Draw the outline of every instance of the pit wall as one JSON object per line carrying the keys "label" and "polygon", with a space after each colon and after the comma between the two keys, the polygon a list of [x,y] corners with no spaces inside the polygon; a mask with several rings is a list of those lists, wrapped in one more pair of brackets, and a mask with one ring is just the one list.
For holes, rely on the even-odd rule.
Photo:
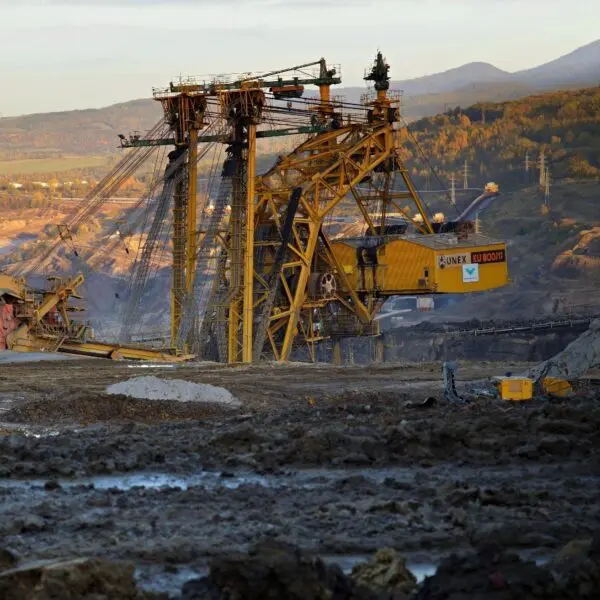
{"label": "pit wall", "polygon": [[[341,341],[342,360],[343,364],[366,364],[384,362],[429,362],[449,360],[514,362],[540,362],[548,359],[560,352],[586,330],[585,326],[544,333],[526,333],[478,336],[466,335],[446,335],[442,333],[431,333],[415,332],[399,329],[383,334],[379,343],[383,346],[378,348],[378,341],[374,338],[352,338]],[[332,362],[333,356],[331,343],[319,349],[318,358],[319,362]]]}

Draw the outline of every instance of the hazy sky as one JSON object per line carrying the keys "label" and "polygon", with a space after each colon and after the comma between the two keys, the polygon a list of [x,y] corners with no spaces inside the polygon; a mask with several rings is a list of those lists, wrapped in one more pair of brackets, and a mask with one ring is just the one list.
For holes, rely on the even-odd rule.
{"label": "hazy sky", "polygon": [[64,109],[97,107],[150,95],[152,87],[165,85],[175,76],[266,70],[302,63],[325,56],[331,63],[342,63],[344,85],[360,85],[363,72],[378,47],[386,54],[396,80],[433,73],[473,61],[485,61],[511,71],[546,62],[600,37],[600,0],[0,0],[0,70],[1,84],[0,112],[3,116]]}

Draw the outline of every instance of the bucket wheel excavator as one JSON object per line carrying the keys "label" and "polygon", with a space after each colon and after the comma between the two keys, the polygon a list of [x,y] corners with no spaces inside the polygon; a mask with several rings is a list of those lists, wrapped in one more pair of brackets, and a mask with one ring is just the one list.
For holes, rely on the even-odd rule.
{"label": "bucket wheel excavator", "polygon": [[[506,285],[508,279],[505,244],[475,233],[467,211],[452,223],[434,223],[403,162],[396,132],[400,126],[399,96],[390,91],[389,66],[380,52],[364,78],[375,90],[357,105],[332,97],[331,88],[341,82],[339,67],[330,68],[324,59],[271,73],[216,80],[185,79],[155,93],[165,116],[147,135],[121,136],[121,146],[132,149],[68,223],[62,223],[60,239],[49,242],[18,276],[30,274],[44,265],[58,248],[73,241],[78,226],[95,213],[121,182],[159,147],[172,147],[165,172],[143,201],[152,202],[154,213],[133,269],[119,344],[105,344],[107,355],[177,361],[192,355],[230,363],[252,363],[268,357],[287,362],[297,349],[302,356],[314,359],[317,346],[322,341],[378,333],[375,318],[387,296],[478,292]],[[26,348],[25,340],[48,340],[47,348],[101,355],[99,344],[86,338],[90,334],[67,321],[68,297],[75,297],[83,277],[74,277],[30,302],[30,315],[9,336],[14,349]],[[170,230],[170,342],[166,350],[136,349],[130,344],[132,328],[143,318],[143,304],[158,239],[167,226]],[[218,188],[199,201],[197,190],[199,160],[216,146],[226,150]],[[257,152],[262,140],[303,135],[304,140],[261,175],[257,175]],[[13,292],[3,294],[15,307],[32,297],[20,279],[12,279]],[[63,329],[54,333],[47,329],[50,314],[60,315]],[[359,235],[345,236],[340,223],[359,227]],[[90,266],[95,252],[78,258],[78,264]],[[303,97],[306,85],[318,88],[318,96]],[[499,193],[495,186],[486,192],[485,202]],[[43,316],[44,297],[54,307]]]}

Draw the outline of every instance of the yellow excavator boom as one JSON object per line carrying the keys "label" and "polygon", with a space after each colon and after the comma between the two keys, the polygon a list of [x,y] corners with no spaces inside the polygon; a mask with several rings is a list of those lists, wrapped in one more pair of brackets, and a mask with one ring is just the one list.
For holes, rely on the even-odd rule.
{"label": "yellow excavator boom", "polygon": [[[191,359],[193,355],[185,355],[170,349],[153,349],[86,339],[87,326],[69,321],[67,312],[72,309],[68,304],[70,298],[78,298],[78,291],[84,282],[83,274],[79,274],[66,281],[54,279],[50,291],[36,292],[28,289],[23,280],[7,275],[0,275],[0,299],[3,305],[10,304],[10,330],[5,339],[5,345],[8,350],[19,352],[62,352],[77,355],[103,358],[163,362],[180,362]],[[0,312],[0,326],[4,316]]]}

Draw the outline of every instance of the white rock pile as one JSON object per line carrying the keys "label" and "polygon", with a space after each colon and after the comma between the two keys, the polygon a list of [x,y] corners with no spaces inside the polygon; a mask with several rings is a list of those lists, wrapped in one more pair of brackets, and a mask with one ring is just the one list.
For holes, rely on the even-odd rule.
{"label": "white rock pile", "polygon": [[144,376],[113,384],[106,388],[106,393],[113,395],[123,395],[138,399],[151,400],[169,400],[181,402],[196,402],[225,405],[231,407],[241,407],[241,402],[230,391],[224,388],[207,384],[200,384],[178,379],[164,379],[153,376]]}

